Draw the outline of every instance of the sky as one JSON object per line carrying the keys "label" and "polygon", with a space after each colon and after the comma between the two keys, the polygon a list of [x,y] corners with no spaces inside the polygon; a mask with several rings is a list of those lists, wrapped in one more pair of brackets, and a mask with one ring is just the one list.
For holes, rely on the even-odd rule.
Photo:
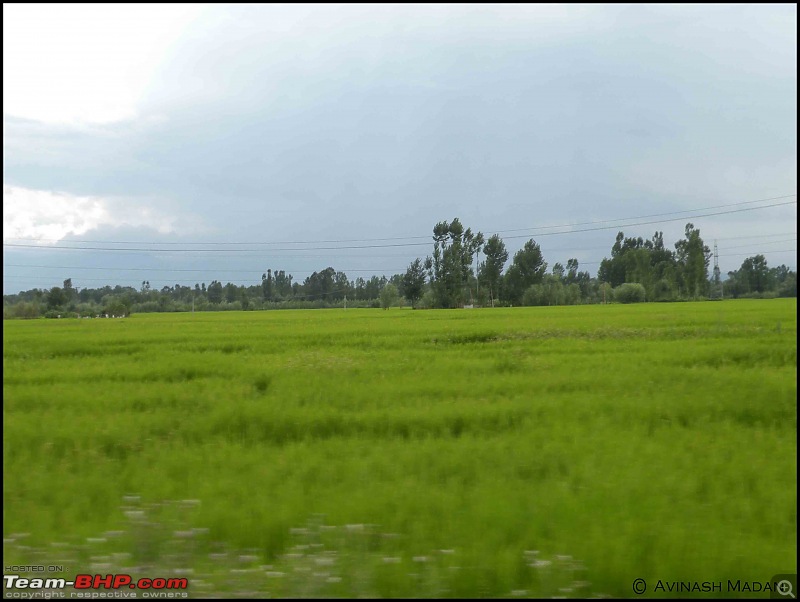
{"label": "sky", "polygon": [[458,217],[467,228],[503,237],[511,256],[531,237],[540,244],[549,267],[573,257],[593,276],[618,232],[648,238],[658,229],[671,249],[691,221],[711,248],[717,241],[721,273],[738,268],[746,257],[764,253],[769,265],[796,268],[797,164],[797,5],[29,5],[3,4],[3,294],[61,285],[69,277],[78,288],[151,283],[152,287],[203,282],[258,284],[267,268],[284,270],[298,281],[329,266],[354,278],[403,273],[413,259],[431,254],[433,225]]}

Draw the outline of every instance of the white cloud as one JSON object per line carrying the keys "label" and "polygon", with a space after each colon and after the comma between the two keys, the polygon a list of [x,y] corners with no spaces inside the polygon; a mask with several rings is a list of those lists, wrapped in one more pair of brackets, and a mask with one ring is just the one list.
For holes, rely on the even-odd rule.
{"label": "white cloud", "polygon": [[80,197],[65,193],[29,189],[6,185],[3,192],[3,240],[26,238],[45,239],[45,244],[60,240],[69,235],[80,235],[97,228],[105,226],[118,227],[122,226],[147,227],[163,235],[174,231],[175,218],[143,204],[120,199],[106,199],[95,197]]}
{"label": "white cloud", "polygon": [[67,122],[107,123],[135,117],[137,105],[155,69],[181,31],[202,8],[194,6],[90,5],[3,5],[3,96],[4,114],[45,122]]}

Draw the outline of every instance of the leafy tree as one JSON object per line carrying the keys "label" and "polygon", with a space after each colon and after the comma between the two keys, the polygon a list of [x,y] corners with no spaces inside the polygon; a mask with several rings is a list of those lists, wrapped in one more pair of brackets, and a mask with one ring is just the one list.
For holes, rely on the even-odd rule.
{"label": "leafy tree", "polygon": [[652,295],[656,282],[665,279],[675,282],[676,266],[674,253],[664,247],[663,238],[663,233],[656,231],[651,240],[646,240],[641,237],[630,237],[626,238],[622,232],[618,233],[614,244],[611,250],[611,259],[605,258],[601,263],[598,273],[598,279],[603,282],[607,282],[616,287],[624,283],[638,282],[644,286],[648,295]]}
{"label": "leafy tree", "polygon": [[288,276],[284,270],[274,270],[271,275],[274,277],[274,290],[276,295],[284,299],[288,299],[293,295],[294,287],[292,281],[292,275],[288,273]]}
{"label": "leafy tree", "polygon": [[565,303],[568,305],[576,305],[580,303],[581,299],[581,290],[578,284],[573,282],[565,287]]}
{"label": "leafy tree", "polygon": [[224,294],[226,302],[231,303],[235,302],[239,299],[240,295],[238,287],[234,284],[229,282],[225,285],[224,290]]}
{"label": "leafy tree", "polygon": [[374,275],[365,283],[364,290],[364,299],[371,300],[379,299],[380,292],[387,282],[388,282],[385,276],[378,277]]}
{"label": "leafy tree", "polygon": [[570,258],[567,262],[565,281],[566,284],[570,284],[577,283],[578,279],[578,260],[574,258]]}
{"label": "leafy tree", "polygon": [[481,266],[480,275],[480,279],[489,289],[492,306],[494,306],[494,301],[499,295],[499,288],[505,264],[508,259],[508,253],[504,243],[498,234],[494,234],[489,238],[484,246],[483,251],[486,258],[484,262]]}
{"label": "leafy tree", "polygon": [[504,284],[506,299],[513,304],[519,305],[525,292],[531,285],[541,283],[547,269],[547,263],[544,261],[540,246],[531,238],[514,256],[512,264],[505,275]]}
{"label": "leafy tree", "polygon": [[598,272],[598,279],[603,282],[607,282],[613,286],[617,286],[625,282],[625,265],[621,258],[627,248],[623,248],[624,235],[621,231],[617,233],[615,242],[611,250],[611,259],[604,258],[601,262]]}
{"label": "leafy tree", "polygon": [[272,270],[268,269],[266,273],[262,275],[262,282],[261,286],[262,292],[262,296],[265,301],[272,301],[274,296],[274,281],[272,275]]}
{"label": "leafy tree", "polygon": [[329,296],[330,300],[340,300],[349,295],[352,300],[353,297],[352,292],[352,286],[345,272],[339,271],[334,275],[333,290]]}
{"label": "leafy tree", "polygon": [[786,277],[783,282],[781,282],[778,288],[778,294],[782,297],[797,297],[797,274],[794,272],[790,272]]}
{"label": "leafy tree", "polygon": [[558,281],[563,282],[565,279],[565,270],[564,266],[560,263],[556,262],[552,269],[552,274]]}
{"label": "leafy tree", "polygon": [[597,281],[591,277],[588,271],[578,271],[575,280],[575,284],[577,284],[580,290],[581,298],[587,302],[591,299],[596,288]]}
{"label": "leafy tree", "polygon": [[207,291],[208,297],[208,301],[213,304],[217,304],[221,303],[223,296],[223,288],[222,284],[218,281],[214,280],[208,287]]}
{"label": "leafy tree", "polygon": [[73,303],[77,299],[78,295],[77,291],[73,286],[71,278],[68,278],[63,281],[63,291],[66,298],[66,303]]}
{"label": "leafy tree", "polygon": [[426,280],[425,270],[421,260],[417,257],[410,265],[402,279],[403,285],[403,293],[405,297],[411,304],[413,309],[416,307],[416,303],[422,296]]}
{"label": "leafy tree", "polygon": [[751,292],[763,292],[768,289],[769,283],[769,271],[765,257],[761,254],[745,259],[738,273],[747,281],[748,289]]}
{"label": "leafy tree", "polygon": [[396,304],[399,298],[399,293],[396,286],[392,283],[388,283],[381,289],[380,297],[381,307],[387,311],[391,306]]}
{"label": "leafy tree", "polygon": [[775,268],[771,268],[769,271],[769,277],[770,281],[776,285],[780,285],[793,273],[787,266],[783,264]]}
{"label": "leafy tree", "polygon": [[366,295],[366,280],[362,277],[358,277],[355,281],[354,290],[355,298],[359,300],[367,299]]}
{"label": "leafy tree", "polygon": [[67,296],[62,288],[58,287],[54,287],[50,289],[47,295],[47,304],[48,308],[53,309],[57,309],[65,305],[68,300]]}
{"label": "leafy tree", "polygon": [[690,297],[695,298],[706,295],[708,287],[708,268],[710,263],[711,251],[703,242],[699,229],[695,229],[693,223],[687,223],[685,230],[685,239],[680,240],[675,244],[677,261],[679,269],[680,281],[684,294]]}
{"label": "leafy tree", "polygon": [[473,233],[469,227],[465,230],[459,219],[455,218],[450,224],[445,221],[437,223],[433,230],[434,247],[433,256],[426,259],[425,267],[428,271],[438,307],[456,307],[462,304],[466,299],[465,289],[472,274],[471,266],[473,257],[483,246],[484,238],[481,232]]}
{"label": "leafy tree", "polygon": [[303,286],[306,294],[310,300],[319,300],[324,299],[335,290],[335,278],[336,272],[331,266],[321,271],[312,273],[304,282]]}

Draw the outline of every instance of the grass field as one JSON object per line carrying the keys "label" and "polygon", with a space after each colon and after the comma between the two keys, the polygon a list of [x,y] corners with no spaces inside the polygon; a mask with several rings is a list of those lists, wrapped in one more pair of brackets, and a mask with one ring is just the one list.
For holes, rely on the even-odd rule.
{"label": "grass field", "polygon": [[795,572],[797,520],[796,299],[688,303],[435,311],[337,310],[135,315],[127,319],[4,321],[4,561],[65,565],[67,573],[135,567],[148,575],[192,574],[194,593],[246,592],[277,596],[632,596],[632,580],[766,581],[775,573]]}

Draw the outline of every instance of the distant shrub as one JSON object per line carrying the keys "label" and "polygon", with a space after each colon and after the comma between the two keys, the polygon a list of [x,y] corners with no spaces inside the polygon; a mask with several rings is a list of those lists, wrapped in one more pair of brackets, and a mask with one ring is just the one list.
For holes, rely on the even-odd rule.
{"label": "distant shrub", "polygon": [[[293,300],[289,301],[285,301],[279,305],[275,304],[272,304],[274,309],[321,309],[329,306],[324,301],[320,300],[311,301],[307,300]],[[264,308],[268,310],[268,307]]]}
{"label": "distant shrub", "polygon": [[780,297],[778,291],[764,291],[762,292],[753,292],[742,294],[738,297],[744,299],[772,299]]}
{"label": "distant shrub", "polygon": [[60,318],[64,319],[69,318],[77,318],[79,317],[77,313],[64,310],[53,309],[47,311],[44,315],[45,318]]}
{"label": "distant shrub", "polygon": [[21,302],[12,307],[10,311],[10,317],[26,319],[31,319],[38,318],[40,314],[39,306],[35,303]]}
{"label": "distant shrub", "polygon": [[[348,299],[345,306],[349,309],[364,308],[369,308],[373,307],[373,300],[355,299]],[[337,303],[336,307],[344,307],[344,301]]]}
{"label": "distant shrub", "polygon": [[790,273],[787,277],[785,281],[779,286],[778,293],[780,297],[797,297],[797,283],[796,274]]}
{"label": "distant shrub", "polygon": [[394,305],[396,305],[399,299],[399,293],[397,287],[391,283],[387,283],[380,292],[380,304],[383,309],[388,309]]}
{"label": "distant shrub", "polygon": [[544,287],[540,284],[534,284],[525,290],[522,300],[523,305],[528,306],[535,306],[548,305]]}
{"label": "distant shrub", "polygon": [[667,279],[661,279],[654,284],[652,298],[653,301],[674,301],[676,298],[676,294],[672,283]]}
{"label": "distant shrub", "polygon": [[[526,289],[523,295],[523,305],[530,306],[551,306],[568,304],[568,289],[558,280],[551,276],[546,276],[541,284],[535,284]],[[580,290],[578,286],[573,292],[577,292],[578,300],[580,296]]]}
{"label": "distant shrub", "polygon": [[625,283],[614,289],[614,300],[622,304],[644,302],[646,298],[646,292],[644,286],[638,283]]}
{"label": "distant shrub", "polygon": [[580,304],[581,300],[581,291],[580,287],[577,283],[573,283],[566,286],[565,291],[565,301],[567,305],[575,305]]}
{"label": "distant shrub", "polygon": [[140,303],[134,304],[131,309],[132,313],[149,313],[160,312],[164,311],[163,307],[157,302],[153,301],[148,301]]}
{"label": "distant shrub", "polygon": [[431,309],[436,307],[436,301],[434,292],[431,290],[429,290],[424,293],[422,297],[417,304],[417,307],[421,309]]}
{"label": "distant shrub", "polygon": [[595,300],[595,302],[600,303],[605,303],[613,301],[613,288],[610,283],[603,282],[598,285]]}

